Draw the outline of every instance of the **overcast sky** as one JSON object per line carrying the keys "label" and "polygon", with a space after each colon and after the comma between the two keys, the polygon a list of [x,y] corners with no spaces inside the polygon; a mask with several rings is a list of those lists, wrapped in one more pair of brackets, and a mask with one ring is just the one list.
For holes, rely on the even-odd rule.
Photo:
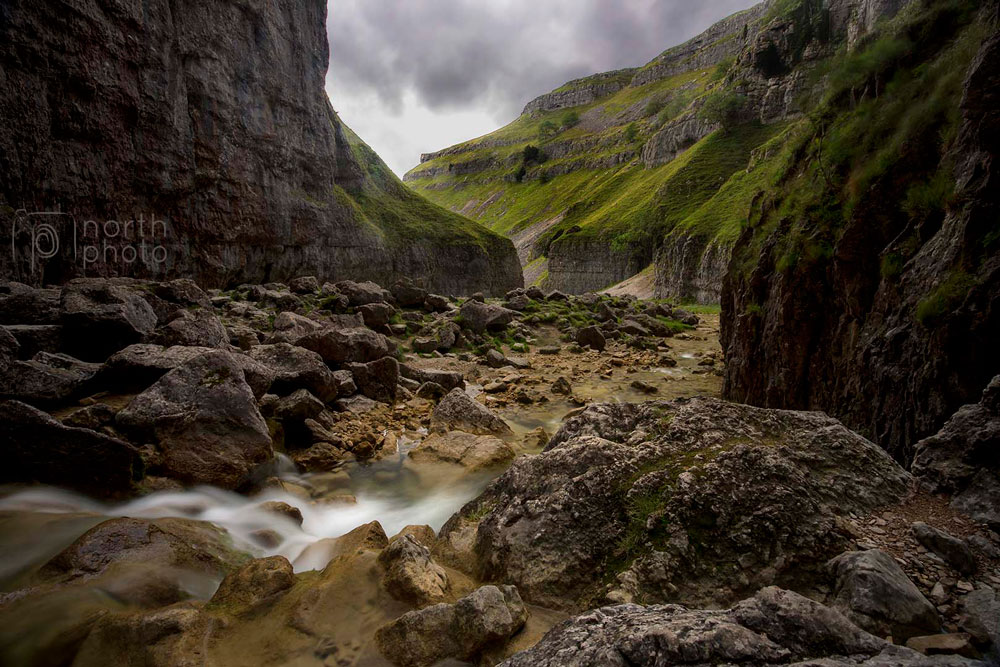
{"label": "overcast sky", "polygon": [[338,113],[400,176],[419,162],[419,153],[437,150],[489,132],[513,120],[528,101],[573,79],[597,72],[642,65],[667,48],[691,38],[721,18],[755,4],[755,0],[330,0],[328,24],[332,53],[326,88]]}

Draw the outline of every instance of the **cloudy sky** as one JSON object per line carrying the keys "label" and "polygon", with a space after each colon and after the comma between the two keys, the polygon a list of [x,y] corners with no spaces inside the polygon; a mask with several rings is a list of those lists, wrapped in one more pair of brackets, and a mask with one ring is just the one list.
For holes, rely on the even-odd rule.
{"label": "cloudy sky", "polygon": [[439,149],[489,132],[513,120],[528,101],[575,78],[607,70],[642,65],[667,48],[694,36],[717,20],[754,4],[757,0],[329,0],[328,24],[332,53],[326,88],[340,117],[380,154],[399,176],[418,163],[420,153]]}

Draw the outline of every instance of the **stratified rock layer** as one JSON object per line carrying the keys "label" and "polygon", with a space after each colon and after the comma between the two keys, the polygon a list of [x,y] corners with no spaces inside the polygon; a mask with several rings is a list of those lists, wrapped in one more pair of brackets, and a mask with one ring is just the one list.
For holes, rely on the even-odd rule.
{"label": "stratified rock layer", "polygon": [[[112,3],[75,0],[57,5],[19,0],[5,4],[0,31],[0,63],[5,75],[0,84],[0,220],[15,228],[14,249],[0,258],[0,274],[30,283],[56,283],[81,273],[194,277],[204,285],[285,279],[309,273],[325,280],[374,278],[388,284],[399,277],[424,278],[428,286],[444,292],[483,291],[499,293],[521,284],[520,268],[511,243],[410,193],[367,146],[339,121],[323,89],[330,52],[325,31],[327,3],[321,0],[286,3],[166,1]],[[58,242],[58,252],[51,256],[50,228]]]}

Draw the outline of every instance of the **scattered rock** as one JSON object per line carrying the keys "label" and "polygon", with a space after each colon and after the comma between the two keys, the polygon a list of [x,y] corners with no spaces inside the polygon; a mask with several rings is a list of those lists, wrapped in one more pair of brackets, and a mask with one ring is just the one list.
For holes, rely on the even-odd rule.
{"label": "scattered rock", "polygon": [[571,384],[564,376],[559,376],[553,384],[550,389],[552,393],[564,395],[568,396],[573,394],[573,390]]}
{"label": "scattered rock", "polygon": [[511,323],[518,314],[514,311],[498,306],[471,300],[465,302],[460,309],[461,325],[476,333],[483,333],[489,330],[497,330],[502,329]]}
{"label": "scattered rock", "polygon": [[439,604],[407,613],[376,631],[376,644],[384,656],[400,667],[426,667],[448,658],[473,661],[478,653],[489,646],[506,640],[525,624],[527,612],[514,586],[483,586],[454,604]]}
{"label": "scattered rock", "polygon": [[211,600],[211,604],[226,607],[230,613],[244,613],[255,611],[272,602],[290,589],[296,582],[291,565],[282,555],[265,558],[255,559],[225,577]]}
{"label": "scattered rock", "polygon": [[289,394],[299,389],[306,389],[324,402],[330,402],[337,398],[345,388],[343,382],[338,379],[325,363],[320,355],[313,351],[286,343],[269,345],[260,345],[250,349],[250,357],[270,369],[275,376],[270,390],[279,395]]}
{"label": "scattered rock", "polygon": [[212,312],[206,309],[200,309],[192,311],[182,309],[178,311],[168,323],[154,332],[149,341],[168,347],[176,345],[187,346],[196,346],[212,348],[226,348],[229,343],[229,337],[219,318]]}
{"label": "scattered rock", "polygon": [[306,335],[296,340],[295,344],[319,354],[328,364],[365,363],[378,360],[389,355],[389,345],[386,337],[367,328],[360,327],[350,328],[339,328],[329,327]]}
{"label": "scattered rock", "polygon": [[374,329],[380,329],[387,326],[395,313],[395,309],[390,305],[386,303],[370,303],[358,307],[358,311],[362,316],[365,325]]}
{"label": "scattered rock", "polygon": [[912,637],[939,632],[940,621],[934,607],[920,592],[890,555],[878,550],[850,552],[840,555],[828,564],[836,579],[833,605],[859,626],[879,636],[891,635],[896,642],[904,642]]}
{"label": "scattered rock", "polygon": [[905,642],[906,647],[928,656],[939,655],[958,655],[973,659],[981,657],[979,652],[974,648],[971,642],[971,636],[967,633],[953,633],[949,634],[939,634],[915,637],[910,638]]}
{"label": "scattered rock", "polygon": [[163,469],[167,475],[190,484],[213,484],[222,488],[235,489],[247,482],[253,469],[273,456],[269,432],[257,406],[255,396],[242,366],[235,355],[220,351],[213,351],[192,359],[166,374],[151,387],[133,399],[117,418],[118,426],[143,442],[155,442],[163,455]]}
{"label": "scattered rock", "polygon": [[379,554],[378,562],[384,571],[381,581],[384,588],[396,599],[419,608],[448,600],[450,585],[446,572],[432,560],[430,550],[411,535],[407,534],[393,541]]}
{"label": "scattered rock", "polygon": [[606,346],[606,338],[597,326],[589,326],[583,328],[577,333],[576,342],[582,347],[588,347],[599,352],[604,350]]}
{"label": "scattered rock", "polygon": [[38,409],[17,401],[0,401],[0,449],[5,464],[0,468],[0,482],[7,483],[39,482],[72,488],[97,496],[115,495],[129,490],[133,482],[142,478],[144,466],[139,451],[131,445],[120,440],[88,429],[65,426]]}
{"label": "scattered rock", "polygon": [[84,362],[64,354],[53,354],[39,351],[30,361],[11,361],[0,380],[0,398],[13,398],[37,405],[63,402],[83,394],[101,367],[97,364]]}
{"label": "scattered rock", "polygon": [[365,396],[374,400],[392,405],[395,402],[399,376],[399,364],[394,357],[384,357],[382,359],[364,364],[356,363],[347,364],[347,368],[351,371],[358,390]]}
{"label": "scattered rock", "polygon": [[977,568],[975,557],[967,544],[943,531],[937,529],[922,522],[914,522],[911,527],[914,536],[920,544],[941,558],[961,573],[967,575],[974,574]]}
{"label": "scattered rock", "polygon": [[125,288],[97,280],[84,280],[71,282],[63,288],[61,295],[62,321],[65,327],[65,336],[68,352],[81,359],[88,361],[103,361],[113,353],[131,344],[138,343],[155,328],[157,321],[156,313],[143,298]]}
{"label": "scattered rock", "polygon": [[318,279],[314,276],[304,276],[292,279],[289,283],[289,289],[298,294],[313,294],[319,292],[320,286]]}
{"label": "scattered rock", "polygon": [[508,444],[496,437],[489,435],[476,435],[459,431],[453,431],[443,434],[431,434],[409,452],[408,456],[415,461],[458,464],[471,471],[484,470],[497,467],[512,460],[515,456],[515,452]]}
{"label": "scattered rock", "polygon": [[431,430],[442,432],[457,430],[479,435],[508,435],[512,434],[510,427],[501,419],[495,415],[487,408],[469,396],[461,388],[455,388],[444,397],[435,408],[431,417]]}

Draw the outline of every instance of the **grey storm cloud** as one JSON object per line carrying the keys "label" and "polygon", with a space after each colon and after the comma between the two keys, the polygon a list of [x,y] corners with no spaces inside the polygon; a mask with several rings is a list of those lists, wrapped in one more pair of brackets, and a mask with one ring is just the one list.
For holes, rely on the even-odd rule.
{"label": "grey storm cloud", "polygon": [[597,72],[644,64],[666,48],[681,43],[723,17],[752,5],[755,0],[331,0],[328,19],[331,48],[331,79],[338,91],[350,94],[374,94],[390,113],[402,113],[404,93],[412,92],[424,106],[442,112],[485,107],[496,119],[513,119],[527,101],[572,79]]}

